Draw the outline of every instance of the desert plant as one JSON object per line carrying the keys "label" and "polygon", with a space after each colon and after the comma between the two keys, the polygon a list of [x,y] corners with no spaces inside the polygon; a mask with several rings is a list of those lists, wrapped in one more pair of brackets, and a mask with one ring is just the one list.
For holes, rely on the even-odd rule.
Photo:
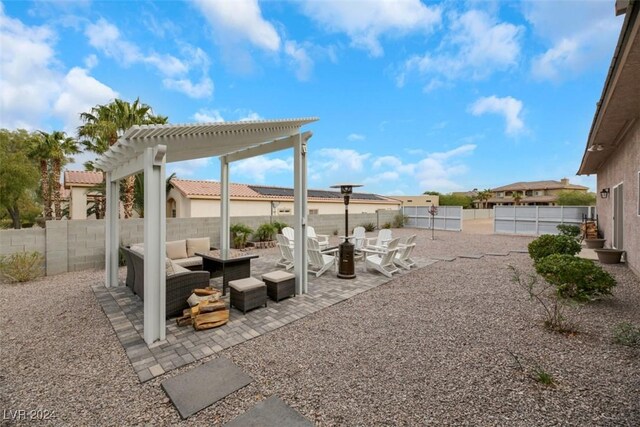
{"label": "desert plant", "polygon": [[268,223],[264,223],[257,228],[254,234],[254,238],[255,237],[261,242],[273,240],[273,237],[277,230],[273,224]]}
{"label": "desert plant", "polygon": [[613,339],[615,343],[627,346],[634,347],[640,347],[640,327],[636,326],[629,322],[621,322],[616,325],[613,330]]}
{"label": "desert plant", "polygon": [[235,248],[240,249],[244,248],[249,237],[253,233],[253,229],[241,223],[236,223],[238,224],[233,224],[230,228],[234,245]]}
{"label": "desert plant", "polygon": [[404,226],[407,221],[407,217],[402,214],[403,213],[399,213],[394,216],[392,224],[394,228],[400,228],[404,227]]}
{"label": "desert plant", "polygon": [[561,224],[556,226],[557,229],[560,233],[562,235],[574,238],[574,239],[578,239],[580,235],[581,231],[579,226],[566,224]]}
{"label": "desert plant", "polygon": [[335,236],[337,236],[339,234],[339,230],[337,229],[335,229],[332,234]]}
{"label": "desert plant", "polygon": [[512,282],[528,293],[530,300],[537,302],[543,310],[544,319],[543,324],[547,329],[558,332],[575,332],[575,328],[567,319],[565,315],[566,310],[569,305],[567,301],[559,299],[556,292],[549,292],[553,285],[541,286],[538,285],[538,277],[535,275],[529,275],[524,279],[519,270],[509,264],[508,268],[512,271]]}
{"label": "desert plant", "polygon": [[558,295],[563,298],[572,298],[581,301],[588,301],[602,295],[609,295],[616,283],[612,276],[592,261],[565,254],[552,254],[536,262],[536,271],[548,282],[556,287]]}
{"label": "desert plant", "polygon": [[534,360],[526,358],[507,349],[507,351],[513,358],[517,365],[518,369],[530,378],[546,386],[555,386],[555,381],[552,375],[548,372]]}
{"label": "desert plant", "polygon": [[275,229],[278,234],[282,234],[282,229],[289,226],[288,225],[288,224],[284,222],[274,221],[273,220],[272,224],[275,228]]}
{"label": "desert plant", "polygon": [[365,230],[367,232],[372,232],[375,230],[376,226],[374,223],[370,222],[368,223],[366,223],[362,224],[362,226]]}
{"label": "desert plant", "polygon": [[545,234],[532,241],[528,246],[528,251],[531,258],[536,262],[537,262],[543,258],[553,254],[561,254],[574,255],[580,252],[581,248],[580,244],[573,238],[563,235],[551,235]]}
{"label": "desert plant", "polygon": [[390,229],[392,226],[393,225],[389,222],[387,222],[383,224],[382,228],[386,229]]}
{"label": "desert plant", "polygon": [[44,266],[43,257],[40,253],[35,251],[31,252],[24,251],[6,256],[0,257],[0,273],[9,280],[15,282],[26,282],[34,279],[42,275]]}

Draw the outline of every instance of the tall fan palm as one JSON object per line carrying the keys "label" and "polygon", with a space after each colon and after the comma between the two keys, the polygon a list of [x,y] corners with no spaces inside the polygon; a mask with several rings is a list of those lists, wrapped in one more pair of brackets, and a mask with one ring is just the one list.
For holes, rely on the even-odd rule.
{"label": "tall fan palm", "polygon": [[51,207],[53,203],[54,209],[55,219],[59,220],[62,216],[61,201],[61,187],[60,180],[62,167],[67,163],[74,160],[69,156],[79,153],[77,142],[74,138],[67,136],[65,132],[59,131],[55,131],[50,133],[39,131],[41,137],[36,140],[31,153],[33,158],[37,159],[40,163],[41,183],[45,219],[52,219],[53,216]]}
{"label": "tall fan palm", "polygon": [[485,189],[485,190],[479,192],[477,196],[480,201],[481,201],[484,208],[488,207],[487,206],[487,201],[492,197],[493,193],[489,189]]}
{"label": "tall fan palm", "polygon": [[520,201],[522,200],[523,196],[522,192],[518,191],[514,191],[512,194],[512,197],[516,206],[519,205]]}
{"label": "tall fan palm", "polygon": [[[81,113],[80,117],[84,124],[78,128],[78,135],[86,149],[100,155],[107,151],[111,145],[115,144],[120,136],[128,129],[134,125],[153,124],[166,124],[169,119],[165,116],[154,115],[150,106],[140,102],[139,98],[132,103],[117,99],[106,105],[98,105],[92,108],[90,112]],[[130,218],[133,212],[134,198],[134,190],[135,176],[125,178],[123,188],[125,196],[123,205],[125,218]]]}

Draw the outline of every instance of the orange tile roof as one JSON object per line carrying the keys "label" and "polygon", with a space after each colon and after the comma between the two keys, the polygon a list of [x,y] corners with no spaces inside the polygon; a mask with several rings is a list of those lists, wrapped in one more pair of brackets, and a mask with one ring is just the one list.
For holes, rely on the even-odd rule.
{"label": "orange tile roof", "polygon": [[[220,197],[220,182],[201,180],[192,180],[172,179],[171,184],[186,197]],[[238,184],[230,183],[229,186],[230,197],[260,197],[260,195],[244,184]]]}
{"label": "orange tile roof", "polygon": [[524,191],[529,190],[552,189],[565,189],[584,190],[588,190],[588,187],[572,184],[563,184],[562,182],[553,180],[546,180],[544,181],[518,182],[503,186],[491,189],[492,192],[499,191]]}
{"label": "orange tile roof", "polygon": [[103,176],[102,172],[84,171],[76,171],[68,170],[64,172],[64,187],[68,188],[71,186],[93,186],[99,184],[103,182]]}

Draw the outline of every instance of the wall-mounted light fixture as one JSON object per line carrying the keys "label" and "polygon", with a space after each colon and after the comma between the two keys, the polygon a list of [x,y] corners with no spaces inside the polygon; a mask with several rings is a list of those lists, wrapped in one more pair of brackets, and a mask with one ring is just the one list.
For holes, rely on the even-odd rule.
{"label": "wall-mounted light fixture", "polygon": [[600,193],[601,198],[606,199],[608,196],[610,192],[610,188],[603,188]]}

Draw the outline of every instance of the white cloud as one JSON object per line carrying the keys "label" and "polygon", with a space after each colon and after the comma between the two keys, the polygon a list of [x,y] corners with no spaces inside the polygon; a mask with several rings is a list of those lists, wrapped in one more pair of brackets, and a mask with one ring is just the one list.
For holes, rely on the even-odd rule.
{"label": "white cloud", "polygon": [[309,79],[314,65],[314,62],[308,54],[305,48],[294,41],[286,41],[284,47],[284,52],[290,59],[290,67],[293,69],[298,80],[305,81]]}
{"label": "white cloud", "polygon": [[274,158],[269,158],[265,156],[258,156],[231,163],[231,173],[235,176],[240,176],[239,181],[253,181],[265,184],[267,176],[275,174],[287,172],[289,173],[293,171],[293,159],[290,157],[286,159]]}
{"label": "white cloud", "polygon": [[419,0],[378,0],[356,1],[328,0],[326,1],[308,1],[301,4],[303,13],[329,31],[334,32],[343,32],[349,36],[352,46],[365,49],[373,56],[380,56],[384,53],[379,39],[384,35],[396,37],[412,32],[418,32],[429,33],[441,22],[441,11],[439,7],[428,7]]}
{"label": "white cloud", "polygon": [[53,111],[56,116],[61,117],[66,125],[66,131],[71,134],[75,133],[76,128],[81,124],[79,117],[80,112],[89,111],[93,106],[107,102],[117,97],[118,93],[113,90],[109,87],[87,74],[87,70],[76,67],[70,70],[61,82],[61,92],[53,106]]}
{"label": "white cloud", "polygon": [[91,54],[86,57],[85,56],[84,62],[85,66],[87,69],[91,69],[98,65],[99,61],[96,55],[95,54]]}
{"label": "white cloud", "polygon": [[317,151],[318,155],[326,160],[323,163],[325,173],[328,173],[340,171],[342,173],[359,172],[363,170],[365,161],[372,155],[368,153],[361,154],[354,150],[350,149],[328,148],[324,148]]}
{"label": "white cloud", "polygon": [[477,146],[471,144],[461,146],[449,151],[433,153],[418,162],[415,168],[415,178],[418,184],[420,193],[431,190],[443,192],[448,192],[461,189],[462,187],[454,181],[455,177],[465,174],[468,170],[467,166],[460,162],[458,158],[462,156],[471,155]]}
{"label": "white cloud", "polygon": [[522,111],[523,105],[522,101],[509,96],[501,98],[494,96],[478,98],[470,107],[470,112],[475,116],[479,116],[488,113],[492,113],[501,115],[505,118],[506,124],[506,133],[509,135],[514,135],[524,130],[524,123],[520,116]]}
{"label": "white cloud", "polygon": [[212,1],[208,0],[195,0],[194,4],[210,23],[212,30],[219,42],[235,44],[239,42],[249,41],[252,45],[268,51],[279,51],[281,40],[273,25],[264,19],[257,0],[237,0],[233,1],[219,0]]}
{"label": "white cloud", "polygon": [[45,129],[49,126],[48,120],[54,117],[61,118],[65,131],[75,133],[79,113],[98,103],[104,103],[117,96],[117,92],[90,76],[88,70],[76,67],[66,72],[56,58],[54,46],[58,35],[46,26],[26,26],[20,20],[11,18],[5,15],[3,6],[0,2],[0,70],[0,112],[0,126],[8,128]]}
{"label": "white cloud", "polygon": [[202,169],[209,169],[210,165],[210,158],[200,158],[184,161],[171,163],[167,164],[167,171],[166,173],[167,177],[173,173],[176,173],[177,178],[185,178],[192,177],[198,175],[198,171]]}
{"label": "white cloud", "polygon": [[[127,67],[137,64],[146,64],[154,68],[164,77],[162,81],[165,88],[181,92],[192,98],[203,98],[211,96],[214,90],[214,85],[208,74],[210,63],[208,56],[202,49],[185,44],[181,46],[182,59],[169,54],[164,54],[155,52],[143,53],[138,46],[122,37],[119,29],[113,24],[102,18],[96,22],[88,24],[85,30],[90,45],[97,49],[123,66]],[[199,80],[195,83],[190,75],[194,69],[199,76]]]}
{"label": "white cloud", "polygon": [[547,80],[558,81],[568,79],[589,69],[592,65],[608,61],[612,56],[623,18],[614,16],[611,2],[594,1],[582,2],[578,8],[571,2],[536,1],[524,3],[525,18],[532,24],[535,33],[549,44],[547,50],[534,57],[531,64],[532,75],[539,80]]}
{"label": "white cloud", "polygon": [[413,73],[429,77],[429,82],[422,88],[426,93],[446,85],[446,80],[462,78],[482,79],[487,77],[498,70],[504,70],[517,65],[521,51],[520,40],[524,31],[523,27],[500,21],[483,11],[471,10],[459,15],[453,13],[449,15],[449,35],[444,39],[440,49],[436,53],[428,52],[423,55],[416,55],[408,59],[401,67],[396,76],[396,84],[400,87],[404,86],[409,75]]}
{"label": "white cloud", "polygon": [[210,109],[202,108],[195,113],[192,117],[195,121],[204,123],[225,122],[225,118],[223,117],[223,113],[226,115],[231,115],[233,121],[252,121],[263,120],[263,118],[257,113],[247,109],[237,109],[233,110],[221,109]]}
{"label": "white cloud", "polygon": [[356,133],[351,133],[353,134],[349,134],[347,138],[350,141],[362,141],[366,139],[366,138],[364,135]]}

